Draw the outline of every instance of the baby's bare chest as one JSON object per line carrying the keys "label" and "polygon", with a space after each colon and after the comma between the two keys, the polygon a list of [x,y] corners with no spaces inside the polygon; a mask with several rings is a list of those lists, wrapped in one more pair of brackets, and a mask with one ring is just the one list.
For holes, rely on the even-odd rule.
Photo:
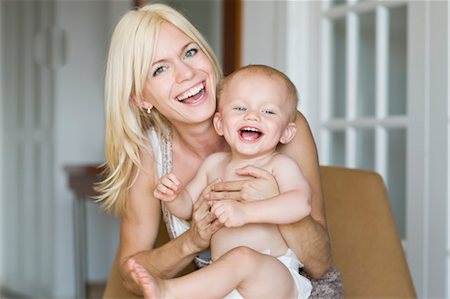
{"label": "baby's bare chest", "polygon": [[218,162],[215,166],[210,168],[207,174],[209,181],[219,178],[223,179],[225,181],[229,181],[250,179],[255,178],[250,174],[246,174],[239,171],[240,169],[244,169],[247,166],[251,166],[268,171],[269,173],[273,173],[274,166],[270,163],[258,164],[252,164],[244,163],[236,165],[231,163],[227,160]]}

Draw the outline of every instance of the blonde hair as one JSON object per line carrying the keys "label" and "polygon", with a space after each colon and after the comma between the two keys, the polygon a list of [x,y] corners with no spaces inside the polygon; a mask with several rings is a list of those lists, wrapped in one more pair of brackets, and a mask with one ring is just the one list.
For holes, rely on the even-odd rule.
{"label": "blonde hair", "polygon": [[105,82],[106,135],[105,133],[106,160],[104,175],[105,179],[97,185],[96,189],[100,194],[95,198],[99,201],[103,201],[102,207],[109,212],[113,207],[116,215],[122,216],[127,209],[126,200],[127,192],[133,184],[138,172],[144,170],[140,158],[140,150],[146,148],[145,142],[148,129],[152,126],[160,136],[169,125],[167,120],[154,108],[150,114],[144,112],[137,104],[142,102],[142,92],[147,78],[161,23],[166,22],[172,24],[194,41],[210,60],[214,68],[216,82],[222,78],[222,72],[218,61],[213,51],[201,34],[184,16],[169,6],[162,4],[149,4],[138,9],[127,12],[116,26],[112,36],[108,57]]}
{"label": "blonde hair", "polygon": [[218,84],[216,93],[217,97],[218,106],[224,90],[234,77],[238,75],[246,72],[251,73],[260,73],[267,76],[279,78],[285,85],[287,91],[288,97],[290,103],[291,117],[291,121],[295,121],[297,113],[298,98],[298,94],[297,89],[294,84],[287,75],[280,71],[274,68],[267,65],[255,64],[249,64],[238,69],[233,72],[225,78]]}

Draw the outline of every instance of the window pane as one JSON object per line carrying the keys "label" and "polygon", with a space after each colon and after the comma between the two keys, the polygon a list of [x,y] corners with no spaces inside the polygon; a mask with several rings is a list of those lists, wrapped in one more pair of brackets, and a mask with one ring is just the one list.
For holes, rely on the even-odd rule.
{"label": "window pane", "polygon": [[406,6],[400,6],[390,10],[389,15],[389,72],[388,76],[389,80],[387,114],[390,115],[406,115],[406,96],[407,52],[407,10]]}
{"label": "window pane", "polygon": [[360,15],[359,20],[360,27],[359,36],[359,48],[358,71],[358,78],[357,97],[356,101],[357,107],[357,116],[375,116],[375,37],[376,39],[375,30],[375,12]]}
{"label": "window pane", "polygon": [[345,0],[332,0],[332,5],[335,5],[333,6],[337,5],[346,4],[347,1]]}
{"label": "window pane", "polygon": [[356,167],[365,169],[374,170],[375,168],[375,133],[374,129],[356,129]]}
{"label": "window pane", "polygon": [[389,196],[391,201],[395,220],[401,237],[405,239],[405,223],[406,181],[406,129],[400,128],[400,129],[388,129],[388,144],[387,179],[387,185],[389,192]]}
{"label": "window pane", "polygon": [[332,33],[333,31],[332,55],[333,71],[332,70],[333,77],[331,81],[333,86],[332,90],[330,107],[331,109],[331,117],[345,117],[346,106],[345,102],[346,94],[346,24],[345,19],[338,19],[332,23],[333,28]]}
{"label": "window pane", "polygon": [[340,166],[345,166],[345,157],[346,145],[345,147],[346,140],[346,136],[344,131],[331,131],[329,135],[330,137],[330,145],[329,160],[331,165]]}

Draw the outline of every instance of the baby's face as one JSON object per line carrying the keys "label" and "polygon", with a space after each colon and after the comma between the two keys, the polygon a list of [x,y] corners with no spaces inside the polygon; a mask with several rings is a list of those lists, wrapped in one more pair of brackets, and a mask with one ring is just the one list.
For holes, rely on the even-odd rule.
{"label": "baby's face", "polygon": [[218,125],[216,120],[216,126],[219,134],[223,135],[232,148],[249,155],[253,155],[273,151],[279,142],[283,142],[283,138],[292,114],[291,109],[292,105],[288,96],[288,91],[284,82],[279,78],[260,73],[250,72],[244,72],[233,77],[223,89],[219,106],[219,111],[216,117],[220,118]]}

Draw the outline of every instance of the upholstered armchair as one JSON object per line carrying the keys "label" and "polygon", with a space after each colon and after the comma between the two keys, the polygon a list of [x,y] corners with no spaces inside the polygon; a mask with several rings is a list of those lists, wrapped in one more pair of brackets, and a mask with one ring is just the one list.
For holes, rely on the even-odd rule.
{"label": "upholstered armchair", "polygon": [[395,225],[387,192],[385,185],[380,175],[374,172],[370,171],[337,167],[321,167],[321,173],[326,211],[326,215],[333,253],[333,261],[343,278],[345,298],[417,298],[399,236]]}

